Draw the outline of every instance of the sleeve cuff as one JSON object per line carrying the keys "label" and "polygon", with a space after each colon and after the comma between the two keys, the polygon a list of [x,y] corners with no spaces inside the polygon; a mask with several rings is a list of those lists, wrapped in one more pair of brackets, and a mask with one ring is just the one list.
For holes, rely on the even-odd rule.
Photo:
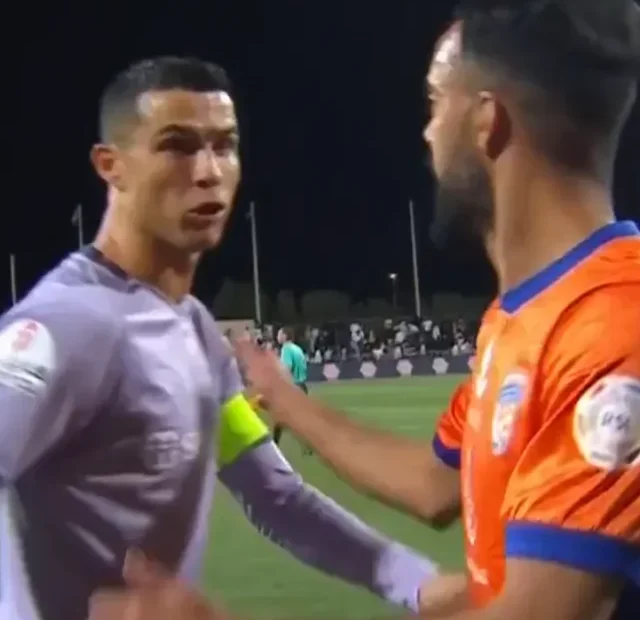
{"label": "sleeve cuff", "polygon": [[432,443],[433,449],[437,457],[446,465],[454,469],[460,469],[461,461],[461,453],[460,449],[449,448],[443,443],[438,434],[435,434]]}
{"label": "sleeve cuff", "polygon": [[377,588],[387,602],[403,607],[415,613],[419,612],[419,596],[421,586],[438,577],[438,567],[428,559],[420,556],[416,552],[397,543],[391,543],[381,556],[379,560],[376,572],[376,578]]}
{"label": "sleeve cuff", "polygon": [[535,559],[564,565],[591,573],[612,575],[631,580],[640,586],[640,548],[629,541],[593,531],[585,531],[565,528],[546,524],[521,521],[512,521],[507,525],[506,536],[506,556]]}

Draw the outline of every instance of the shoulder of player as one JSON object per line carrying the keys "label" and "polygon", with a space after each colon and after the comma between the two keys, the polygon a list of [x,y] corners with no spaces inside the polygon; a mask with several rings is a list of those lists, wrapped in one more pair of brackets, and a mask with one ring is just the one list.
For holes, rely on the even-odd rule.
{"label": "shoulder of player", "polygon": [[228,355],[231,351],[231,344],[219,327],[212,312],[207,308],[205,304],[194,296],[190,295],[187,300],[191,306],[193,314],[202,328],[203,336],[209,353],[214,355],[219,354],[223,354]]}
{"label": "shoulder of player", "polygon": [[186,301],[193,309],[196,313],[204,317],[209,321],[215,323],[215,318],[212,311],[199,299],[193,295],[187,295]]}
{"label": "shoulder of player", "polygon": [[491,337],[492,328],[496,321],[502,314],[500,303],[500,299],[496,298],[489,305],[485,310],[480,321],[476,338],[476,345],[479,347],[486,343],[487,339]]}
{"label": "shoulder of player", "polygon": [[615,332],[619,332],[618,326],[629,321],[637,322],[640,318],[640,304],[632,302],[640,297],[640,278],[636,280],[628,280],[604,284],[588,291],[578,298],[560,314],[557,323],[563,329],[583,329],[588,323],[595,327],[600,322],[599,328],[606,327]]}
{"label": "shoulder of player", "polygon": [[187,299],[187,303],[191,306],[193,314],[208,334],[213,334],[222,337],[222,333],[211,310],[200,300],[190,294]]}
{"label": "shoulder of player", "polygon": [[640,280],[622,281],[604,285],[590,290],[565,308],[558,316],[545,346],[547,356],[556,357],[560,355],[569,358],[581,357],[587,359],[613,355],[622,351],[640,350],[640,331],[637,326],[640,325],[640,304],[633,301],[640,298]]}
{"label": "shoulder of player", "polygon": [[481,329],[487,327],[493,323],[497,319],[501,316],[502,312],[500,299],[496,298],[491,302],[483,312],[480,324]]}
{"label": "shoulder of player", "polygon": [[116,340],[121,330],[121,325],[109,299],[84,287],[42,286],[34,289],[28,296],[13,307],[0,318],[0,333],[15,331],[19,326],[29,322],[41,327],[43,336],[47,335],[54,340],[64,339],[66,350],[76,344],[86,350],[92,346],[103,346],[110,341]]}

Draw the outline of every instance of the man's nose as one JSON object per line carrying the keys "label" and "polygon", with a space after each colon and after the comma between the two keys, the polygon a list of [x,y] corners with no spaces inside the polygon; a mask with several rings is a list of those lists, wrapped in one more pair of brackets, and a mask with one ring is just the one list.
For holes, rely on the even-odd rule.
{"label": "man's nose", "polygon": [[423,139],[427,147],[430,149],[432,144],[433,136],[433,127],[434,125],[433,120],[430,120],[425,126],[422,133]]}
{"label": "man's nose", "polygon": [[206,188],[219,184],[222,179],[222,172],[220,164],[214,151],[210,148],[204,148],[197,151],[194,172],[195,181],[197,185]]}

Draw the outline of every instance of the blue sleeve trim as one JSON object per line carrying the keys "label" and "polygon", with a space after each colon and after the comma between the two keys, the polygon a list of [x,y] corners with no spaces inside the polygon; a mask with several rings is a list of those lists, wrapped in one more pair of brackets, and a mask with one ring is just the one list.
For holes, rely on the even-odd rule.
{"label": "blue sleeve trim", "polygon": [[444,444],[437,433],[433,439],[432,443],[433,449],[437,457],[446,465],[454,469],[460,469],[461,463],[461,453],[460,449],[449,448]]}
{"label": "blue sleeve trim", "polygon": [[640,584],[640,547],[628,541],[593,531],[584,531],[537,523],[520,521],[512,521],[506,526],[506,557],[529,558],[561,564],[592,573],[614,575]]}
{"label": "blue sleeve trim", "polygon": [[640,588],[640,554],[634,563],[631,568],[630,574],[630,578],[634,584],[635,583],[638,588]]}

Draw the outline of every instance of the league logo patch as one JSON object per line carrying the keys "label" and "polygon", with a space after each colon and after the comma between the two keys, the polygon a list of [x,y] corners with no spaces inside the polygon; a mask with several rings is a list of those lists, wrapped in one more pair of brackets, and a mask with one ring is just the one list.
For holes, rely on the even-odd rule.
{"label": "league logo patch", "polygon": [[0,385],[19,390],[31,396],[37,396],[43,393],[49,379],[55,368],[55,348],[53,338],[44,325],[36,321],[22,319],[11,324],[0,332]]}
{"label": "league logo patch", "polygon": [[612,375],[602,378],[580,398],[575,409],[573,430],[575,440],[585,460],[593,466],[609,471],[640,465],[640,381],[634,377]]}
{"label": "league logo patch", "polygon": [[526,393],[528,382],[528,375],[521,373],[512,373],[506,377],[500,390],[492,421],[492,451],[494,455],[499,456],[504,455],[510,446],[514,431]]}

